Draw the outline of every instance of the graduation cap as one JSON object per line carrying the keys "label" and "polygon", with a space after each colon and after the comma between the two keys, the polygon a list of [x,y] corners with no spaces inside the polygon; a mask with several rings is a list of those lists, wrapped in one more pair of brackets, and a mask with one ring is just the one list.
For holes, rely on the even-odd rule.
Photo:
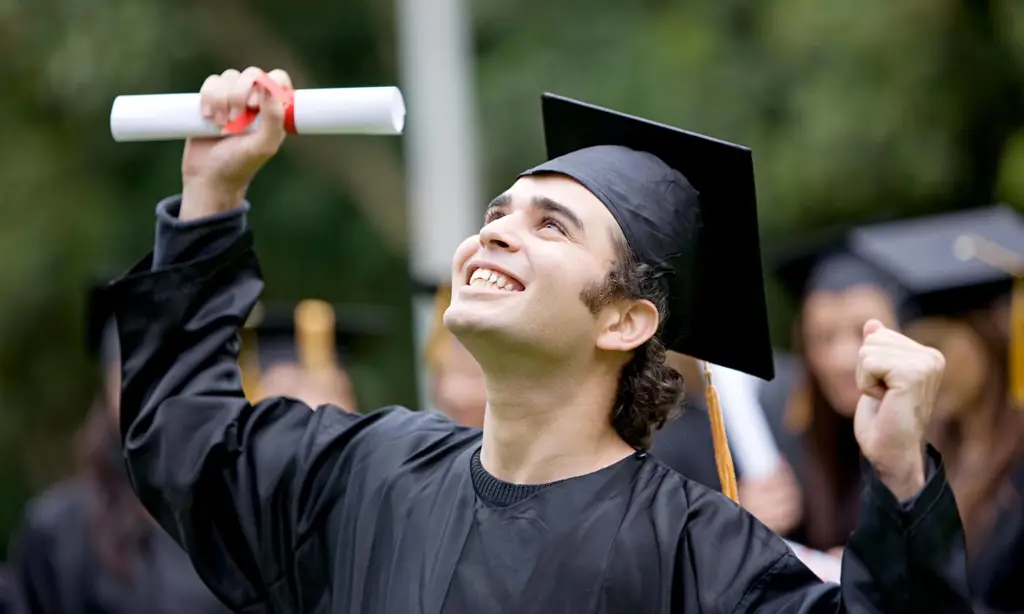
{"label": "graduation cap", "polygon": [[[770,339],[761,258],[752,155],[748,148],[551,94],[542,95],[542,111],[548,160],[520,176],[551,173],[569,176],[592,192],[612,213],[637,260],[652,269],[667,298],[668,318],[662,322],[661,338],[669,350],[770,380],[774,377],[773,353]],[[735,500],[735,478],[714,386],[707,386],[718,467],[724,492]]]}
{"label": "graduation cap", "polygon": [[349,351],[358,339],[385,334],[390,327],[385,312],[378,308],[343,310],[319,299],[305,299],[293,305],[282,303],[260,303],[254,308],[241,332],[242,344],[239,359],[245,393],[251,401],[260,397],[259,391],[263,374],[277,365],[294,365],[312,374],[344,370]]}
{"label": "graduation cap", "polygon": [[909,293],[908,305],[916,316],[942,315],[961,315],[1011,294],[1011,336],[1010,369],[1011,393],[1019,405],[1024,405],[1024,270],[1024,219],[1006,204],[864,227],[852,231],[850,241],[851,249],[861,257],[889,271]]}
{"label": "graduation cap", "polygon": [[775,277],[788,297],[798,303],[814,292],[842,292],[856,286],[866,285],[878,288],[890,296],[898,318],[902,320],[901,306],[905,303],[906,291],[893,274],[875,263],[856,254],[850,247],[849,238],[852,229],[848,227],[835,227],[826,229],[777,251],[771,260],[771,267]]}

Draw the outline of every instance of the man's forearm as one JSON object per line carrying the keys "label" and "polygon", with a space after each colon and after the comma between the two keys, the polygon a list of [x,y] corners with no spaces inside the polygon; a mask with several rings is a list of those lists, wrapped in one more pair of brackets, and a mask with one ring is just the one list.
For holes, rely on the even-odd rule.
{"label": "man's forearm", "polygon": [[217,216],[237,209],[242,206],[245,196],[245,189],[232,188],[221,184],[209,184],[201,182],[194,181],[184,183],[179,217],[183,222],[203,220],[212,216]]}

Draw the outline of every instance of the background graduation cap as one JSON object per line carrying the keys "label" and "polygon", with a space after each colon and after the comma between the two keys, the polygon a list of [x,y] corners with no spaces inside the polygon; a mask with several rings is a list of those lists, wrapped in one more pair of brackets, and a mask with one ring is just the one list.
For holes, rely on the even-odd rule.
{"label": "background graduation cap", "polygon": [[254,399],[258,394],[261,375],[276,364],[294,364],[312,372],[334,369],[345,369],[351,350],[360,339],[386,335],[391,327],[387,310],[375,307],[359,308],[352,307],[342,308],[318,299],[306,299],[295,304],[283,303],[259,303],[253,310],[242,332],[242,345],[239,358],[247,398]]}
{"label": "background graduation cap", "polygon": [[520,175],[555,173],[573,178],[601,200],[615,218],[637,260],[651,268],[667,295],[668,316],[662,324],[661,338],[669,350],[704,361],[708,407],[714,436],[716,463],[724,494],[738,501],[735,474],[718,399],[707,364],[714,363],[769,380],[774,377],[773,351],[769,332],[757,214],[752,155],[748,148],[559,96],[543,94],[542,109],[548,161]]}
{"label": "background graduation cap", "polygon": [[889,271],[909,293],[908,306],[915,316],[944,315],[961,315],[1011,295],[1010,391],[1019,405],[1024,405],[1024,273],[1024,219],[1006,204],[982,208],[859,228],[851,232],[850,245],[855,253]]}
{"label": "background graduation cap", "polygon": [[869,284],[881,288],[892,296],[898,312],[906,293],[897,278],[884,268],[854,252],[850,245],[850,236],[854,228],[844,226],[825,229],[776,251],[770,259],[770,265],[775,276],[789,300],[796,304],[797,309],[809,293],[819,290],[830,292],[839,292],[860,284]]}

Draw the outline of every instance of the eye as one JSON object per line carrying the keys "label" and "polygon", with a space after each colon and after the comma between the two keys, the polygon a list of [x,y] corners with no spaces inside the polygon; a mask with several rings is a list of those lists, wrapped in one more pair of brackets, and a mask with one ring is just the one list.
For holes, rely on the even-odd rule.
{"label": "eye", "polygon": [[488,224],[504,216],[503,212],[496,210],[490,210],[485,216],[484,225]]}
{"label": "eye", "polygon": [[541,222],[541,228],[553,228],[558,232],[563,235],[567,234],[564,226],[557,220],[551,217],[544,217]]}

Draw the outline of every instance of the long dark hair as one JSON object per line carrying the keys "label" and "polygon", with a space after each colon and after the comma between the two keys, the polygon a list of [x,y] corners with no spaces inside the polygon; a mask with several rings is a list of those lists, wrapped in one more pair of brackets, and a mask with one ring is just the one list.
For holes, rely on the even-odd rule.
{"label": "long dark hair", "polygon": [[1000,329],[989,312],[974,312],[961,319],[982,341],[990,360],[984,390],[993,395],[985,399],[972,410],[993,412],[993,419],[985,447],[987,451],[980,466],[967,468],[963,465],[964,436],[955,420],[938,426],[932,438],[933,445],[942,453],[964,526],[969,553],[977,550],[982,544],[1002,504],[1021,506],[1020,493],[1015,493],[1009,478],[1015,464],[1024,454],[1024,412],[1014,405],[1007,391],[1008,340],[1005,332]]}
{"label": "long dark hair", "polygon": [[88,504],[87,515],[91,539],[100,563],[117,578],[127,582],[134,580],[144,552],[151,524],[130,485],[120,448],[120,436],[103,395],[98,395],[84,423],[76,435],[75,446],[80,476],[87,486]]}
{"label": "long dark hair", "polygon": [[824,550],[843,545],[856,527],[859,496],[861,485],[860,452],[854,433],[852,419],[844,417],[832,408],[823,394],[816,378],[807,369],[803,379],[790,394],[787,417],[792,429],[801,433],[806,457],[803,496],[804,500],[803,539],[808,547]]}

